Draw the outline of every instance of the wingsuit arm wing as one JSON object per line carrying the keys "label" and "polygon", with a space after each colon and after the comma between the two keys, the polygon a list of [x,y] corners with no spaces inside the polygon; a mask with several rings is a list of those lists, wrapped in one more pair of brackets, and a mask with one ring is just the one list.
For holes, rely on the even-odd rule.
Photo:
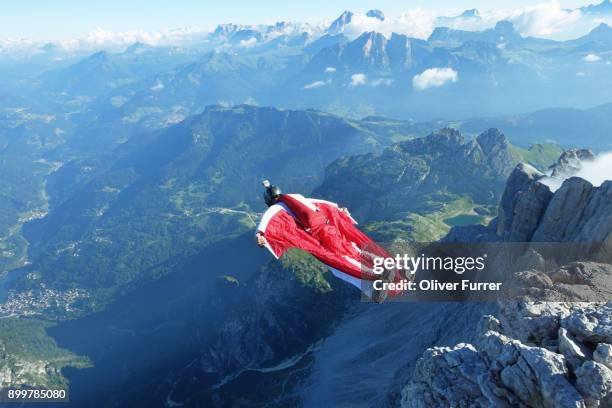
{"label": "wingsuit arm wing", "polygon": [[319,244],[315,239],[299,227],[292,216],[284,204],[276,204],[268,208],[268,209],[263,215],[257,229],[257,233],[263,233],[266,240],[266,246],[271,253],[278,259],[290,248],[298,248],[309,252],[316,256],[320,250],[318,250]]}

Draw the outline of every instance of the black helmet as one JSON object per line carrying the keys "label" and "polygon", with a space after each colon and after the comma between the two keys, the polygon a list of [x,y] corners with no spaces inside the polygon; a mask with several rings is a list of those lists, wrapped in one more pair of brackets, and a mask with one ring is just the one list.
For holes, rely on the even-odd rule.
{"label": "black helmet", "polygon": [[280,187],[274,185],[270,185],[270,183],[268,180],[264,180],[262,183],[266,189],[264,193],[264,197],[265,203],[269,206],[273,205],[278,197],[282,194]]}

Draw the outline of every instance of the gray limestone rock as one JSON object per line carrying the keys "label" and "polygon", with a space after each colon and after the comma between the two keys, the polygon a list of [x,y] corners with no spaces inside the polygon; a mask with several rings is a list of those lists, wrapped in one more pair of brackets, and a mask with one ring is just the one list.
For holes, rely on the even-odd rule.
{"label": "gray limestone rock", "polygon": [[548,205],[540,223],[533,236],[533,241],[553,242],[564,241],[568,241],[577,234],[584,220],[583,213],[589,203],[593,189],[592,184],[581,178],[573,177],[564,181],[561,187],[555,193]]}
{"label": "gray limestone rock", "polygon": [[508,179],[498,212],[497,234],[502,240],[522,242],[529,241],[536,230],[543,215],[553,195],[549,188],[537,181],[545,176],[530,165],[522,163],[517,166]]}
{"label": "gray limestone rock", "polygon": [[605,343],[599,343],[593,353],[593,360],[604,365],[610,369],[612,369],[612,345]]}
{"label": "gray limestone rock", "polygon": [[568,364],[571,369],[574,370],[578,369],[586,360],[590,354],[589,350],[584,346],[573,340],[564,328],[559,328],[558,337],[558,344],[559,352],[565,357]]}
{"label": "gray limestone rock", "polygon": [[612,402],[612,371],[602,364],[592,361],[586,361],[576,372],[576,387],[585,398],[587,402],[587,407],[610,407]]}
{"label": "gray limestone rock", "polygon": [[576,307],[569,316],[562,320],[562,326],[564,327],[578,339],[585,342],[596,343],[603,342],[608,343],[612,343],[612,303],[607,303],[603,305],[590,305],[582,307]]}

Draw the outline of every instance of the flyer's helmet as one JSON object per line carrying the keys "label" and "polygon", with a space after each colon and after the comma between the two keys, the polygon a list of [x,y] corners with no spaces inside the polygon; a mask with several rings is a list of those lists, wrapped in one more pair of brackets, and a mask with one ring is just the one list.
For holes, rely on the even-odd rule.
{"label": "flyer's helmet", "polygon": [[278,198],[282,193],[280,187],[273,185],[272,186],[268,180],[264,180],[262,183],[265,188],[264,197],[265,203],[269,206],[273,205]]}

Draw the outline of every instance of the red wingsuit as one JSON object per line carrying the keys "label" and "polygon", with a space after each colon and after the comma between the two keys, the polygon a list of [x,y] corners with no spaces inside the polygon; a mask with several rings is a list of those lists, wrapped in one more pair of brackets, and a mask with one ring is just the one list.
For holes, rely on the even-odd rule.
{"label": "red wingsuit", "polygon": [[[349,215],[339,209],[337,204],[325,200],[308,199],[296,194],[284,194],[264,214],[256,232],[264,233],[268,248],[278,259],[288,248],[300,248],[310,253],[330,268],[335,275],[359,287],[366,293],[371,292],[371,285],[363,281],[380,280],[381,276],[372,272],[373,257],[389,257],[390,255],[359,230],[355,225],[356,221]],[[389,292],[391,296],[402,292]],[[402,279],[398,273],[395,281]]]}

